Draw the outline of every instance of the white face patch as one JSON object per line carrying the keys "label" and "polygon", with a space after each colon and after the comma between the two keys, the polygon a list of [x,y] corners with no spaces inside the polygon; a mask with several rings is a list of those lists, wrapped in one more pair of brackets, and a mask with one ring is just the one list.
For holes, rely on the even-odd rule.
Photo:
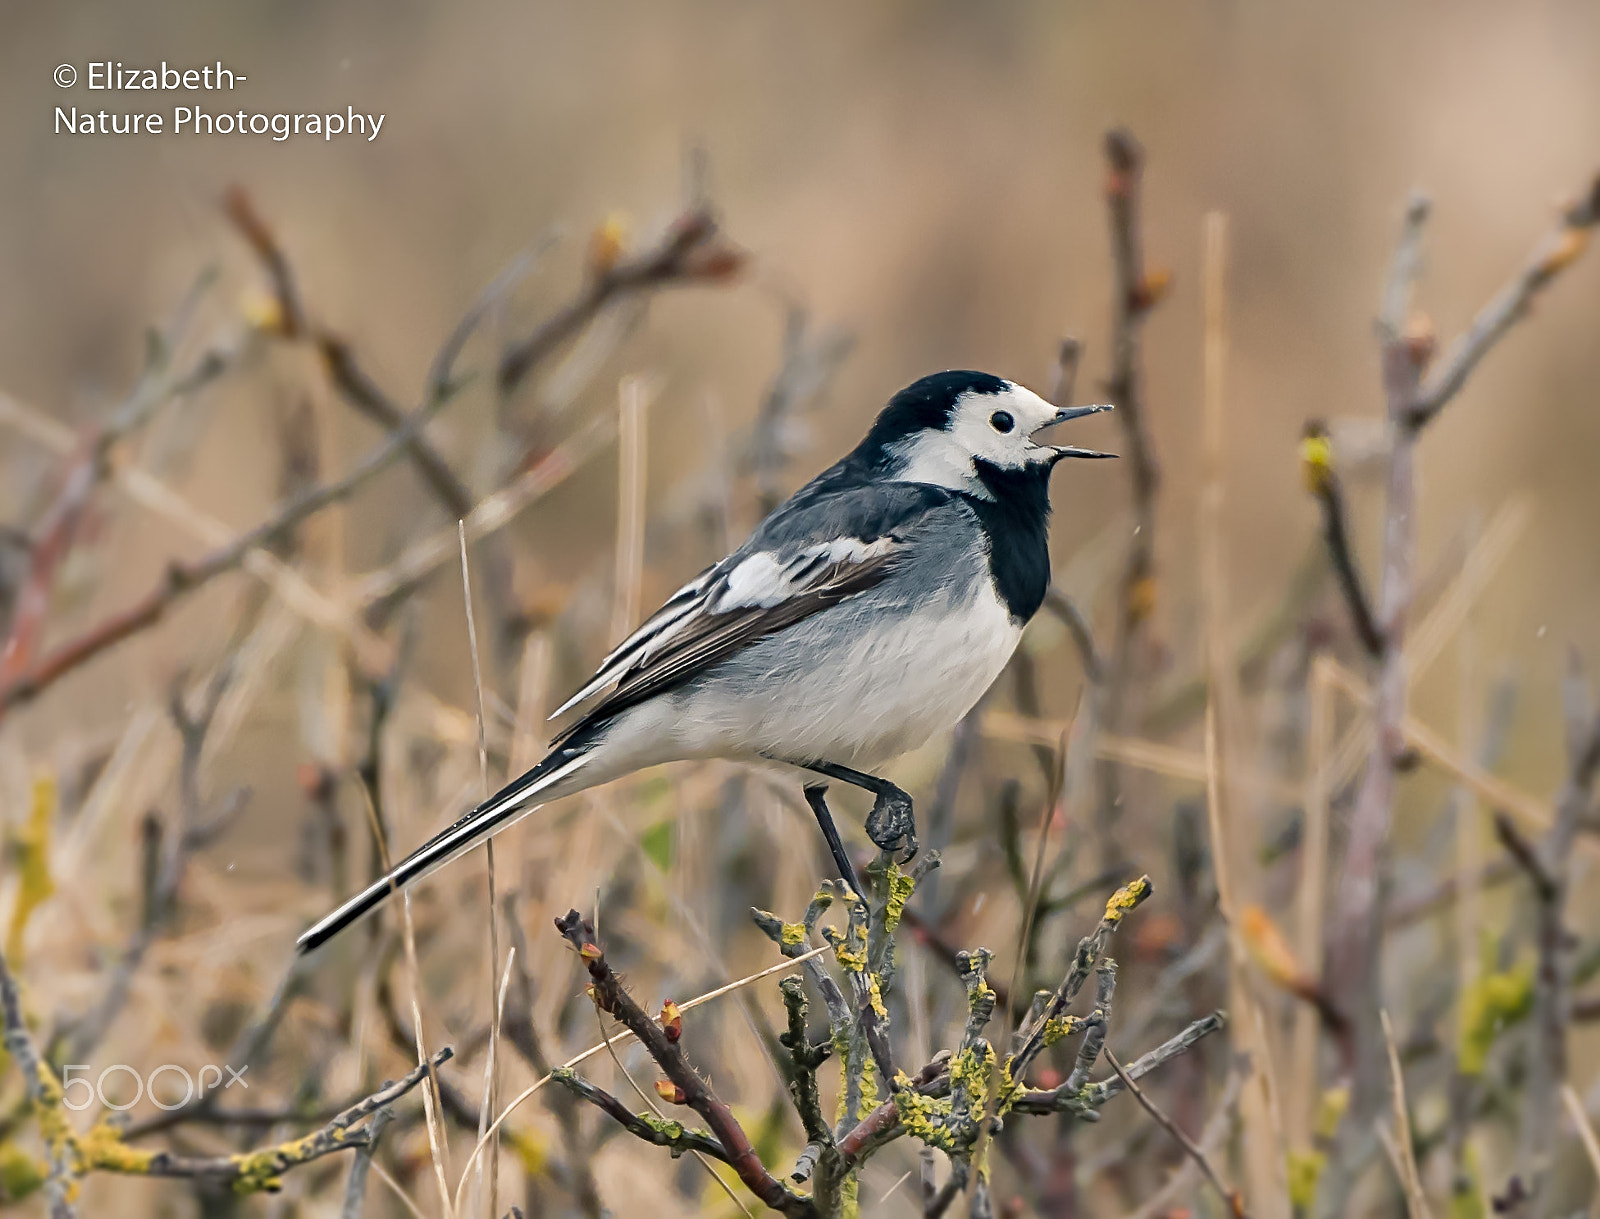
{"label": "white face patch", "polygon": [[1057,410],[1027,388],[1007,382],[1005,391],[995,394],[967,392],[958,399],[948,429],[922,431],[896,444],[889,449],[901,462],[891,476],[894,480],[930,484],[985,497],[989,494],[977,477],[975,460],[980,458],[1000,468],[1015,469],[1053,458],[1052,449],[1033,443],[1031,434],[1055,421]]}

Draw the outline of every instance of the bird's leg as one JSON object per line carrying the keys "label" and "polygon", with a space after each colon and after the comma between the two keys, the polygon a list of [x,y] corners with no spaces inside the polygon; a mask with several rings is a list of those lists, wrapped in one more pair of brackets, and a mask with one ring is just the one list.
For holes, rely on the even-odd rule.
{"label": "bird's leg", "polygon": [[866,832],[873,843],[885,851],[905,850],[899,862],[906,862],[916,855],[918,848],[911,798],[905,791],[884,779],[833,763],[817,762],[804,764],[806,768],[875,793],[875,801],[866,823]]}
{"label": "bird's leg", "polygon": [[857,895],[865,895],[840,838],[825,800],[826,784],[806,784],[802,790],[806,801],[813,811],[841,876],[846,880]]}

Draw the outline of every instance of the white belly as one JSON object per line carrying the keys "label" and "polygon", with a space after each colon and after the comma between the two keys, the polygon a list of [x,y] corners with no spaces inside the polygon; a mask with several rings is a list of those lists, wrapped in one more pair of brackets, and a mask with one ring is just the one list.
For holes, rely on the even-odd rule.
{"label": "white belly", "polygon": [[661,701],[663,713],[670,709],[671,725],[658,720],[653,727],[667,727],[678,756],[770,757],[798,762],[824,760],[863,768],[915,748],[955,725],[1002,672],[1022,634],[985,580],[971,602],[955,611],[945,603],[889,618],[871,629],[817,621],[815,629],[796,631],[789,646],[763,658],[765,667],[752,666]]}

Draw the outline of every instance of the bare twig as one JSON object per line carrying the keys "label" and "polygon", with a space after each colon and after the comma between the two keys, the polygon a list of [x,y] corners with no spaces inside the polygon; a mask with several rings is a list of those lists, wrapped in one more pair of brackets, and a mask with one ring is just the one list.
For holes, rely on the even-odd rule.
{"label": "bare twig", "polygon": [[[1047,1090],[1028,1090],[1017,1097],[1013,1109],[1019,1113],[1040,1114],[1069,1112],[1082,1116],[1101,1106],[1125,1089],[1121,1077],[1114,1075],[1091,1085],[1079,1094],[1068,1093],[1064,1087]],[[1222,1012],[1217,1011],[1193,1021],[1180,1032],[1125,1066],[1126,1075],[1136,1082],[1174,1058],[1186,1052],[1205,1037],[1226,1027],[1229,1018]]]}
{"label": "bare twig", "polygon": [[1383,645],[1382,633],[1375,620],[1351,547],[1347,525],[1347,509],[1341,482],[1333,463],[1332,443],[1325,425],[1318,419],[1305,424],[1301,447],[1302,469],[1307,488],[1316,497],[1322,512],[1325,544],[1358,640],[1373,659],[1381,656]]}
{"label": "bare twig", "polygon": [[742,266],[746,255],[722,234],[710,209],[703,203],[695,203],[672,224],[656,246],[631,256],[618,256],[614,252],[591,262],[590,275],[580,295],[548,318],[529,335],[508,348],[500,358],[497,381],[501,394],[511,394],[536,366],[595,319],[603,309],[624,296],[679,284],[712,284],[728,282]]}
{"label": "bare twig", "polygon": [[842,328],[830,327],[817,331],[803,305],[790,304],[786,312],[782,363],[761,404],[748,444],[747,461],[756,479],[760,510],[765,514],[775,508],[783,497],[781,476],[799,454],[800,415],[821,395],[856,345],[854,335]]}
{"label": "bare twig", "polygon": [[[496,988],[494,970],[500,959],[497,882],[493,837],[484,839],[490,971],[490,1038],[486,1056],[483,1098],[479,1113],[478,1136],[482,1137],[497,1105],[498,1095],[497,1052],[500,1038],[502,1001],[510,975],[511,961],[507,960],[503,982]],[[482,674],[473,601],[465,521],[457,519],[462,578],[463,598],[474,687],[479,769],[479,801],[487,800],[489,793],[487,743]],[[499,1144],[491,1144],[487,1170],[489,1178],[489,1214],[498,1214]]]}
{"label": "bare twig", "polygon": [[646,503],[648,412],[655,391],[641,377],[628,376],[619,383],[619,459],[617,536],[613,590],[613,607],[609,646],[619,645],[638,623],[643,573]]}
{"label": "bare twig", "polygon": [[1059,586],[1052,585],[1047,589],[1044,605],[1066,625],[1076,647],[1087,679],[1097,685],[1105,680],[1105,663],[1096,646],[1089,621],[1081,609]]}
{"label": "bare twig", "polygon": [[365,1144],[357,1149],[347,1181],[340,1219],[361,1219],[369,1174],[379,1140],[394,1116],[390,1108],[385,1107],[376,1111],[368,1128]]}
{"label": "bare twig", "polygon": [[1486,304],[1419,388],[1407,418],[1412,427],[1420,427],[1437,415],[1462,387],[1480,360],[1516,322],[1527,316],[1534,299],[1562,271],[1568,267],[1584,252],[1592,230],[1600,223],[1600,174],[1587,185],[1582,196],[1565,210],[1555,229],[1539,242],[1523,269]]}
{"label": "bare twig", "polygon": [[[1236,1118],[1235,1108],[1245,1075],[1235,1063],[1222,1094],[1215,1104],[1212,1115],[1196,1141],[1200,1150],[1208,1156],[1222,1144]],[[1161,1189],[1149,1197],[1128,1219],[1157,1219],[1170,1213],[1174,1203],[1192,1189],[1201,1171],[1198,1162],[1187,1157]]]}
{"label": "bare twig", "polygon": [[1416,1160],[1403,1074],[1391,1024],[1386,1010],[1380,1010],[1380,1019],[1385,1041],[1392,1093],[1395,1153],[1411,1219],[1429,1219],[1430,1215]]}
{"label": "bare twig", "polygon": [[[336,390],[349,405],[387,431],[397,431],[405,425],[405,410],[388,397],[358,363],[348,343],[314,320],[306,310],[288,258],[271,227],[260,214],[247,191],[235,184],[224,195],[224,212],[263,265],[272,284],[276,306],[275,331],[286,339],[309,341],[317,350]],[[472,495],[420,429],[406,439],[404,449],[423,480],[451,517],[463,517],[472,507]]]}
{"label": "bare twig", "polygon": [[697,1152],[725,1163],[731,1163],[727,1151],[715,1137],[703,1131],[690,1129],[679,1122],[660,1118],[652,1120],[635,1114],[615,1096],[568,1069],[561,1068],[552,1072],[554,1081],[608,1115],[630,1133],[647,1142],[670,1149],[675,1158],[685,1152]]}
{"label": "bare twig", "polygon": [[1152,1102],[1107,1047],[1103,1052],[1106,1060],[1126,1088],[1153,1119],[1180,1145],[1221,1199],[1229,1214],[1238,1219],[1243,1219],[1245,1212],[1239,1192],[1225,1184],[1204,1151]]}
{"label": "bare twig", "polygon": [[1582,1142],[1593,1173],[1600,1181],[1600,1138],[1598,1138],[1581,1100],[1570,1085],[1563,1085],[1561,1091],[1563,1102]]}
{"label": "bare twig", "polygon": [[1068,407],[1072,404],[1082,352],[1082,342],[1073,336],[1065,336],[1060,340],[1047,399],[1058,408]]}
{"label": "bare twig", "polygon": [[134,977],[151,946],[164,933],[174,910],[191,853],[233,819],[248,802],[249,789],[237,789],[220,803],[219,809],[207,815],[199,787],[200,763],[209,731],[234,674],[232,653],[218,667],[204,687],[200,710],[192,713],[184,696],[182,677],[174,682],[169,699],[169,712],[181,742],[178,783],[180,800],[179,816],[170,825],[153,822],[160,857],[146,894],[146,916],[132,933],[99,1001],[72,1023],[68,1037],[68,1059],[82,1061],[100,1043],[126,1001]]}

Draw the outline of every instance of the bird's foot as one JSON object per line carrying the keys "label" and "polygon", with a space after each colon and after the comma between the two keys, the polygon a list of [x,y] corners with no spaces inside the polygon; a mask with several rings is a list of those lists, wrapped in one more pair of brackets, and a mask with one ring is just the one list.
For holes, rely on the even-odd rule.
{"label": "bird's foot", "polygon": [[897,787],[887,786],[876,794],[874,805],[866,821],[866,832],[870,840],[882,850],[889,852],[902,851],[897,862],[904,863],[914,858],[918,850],[918,842],[914,820],[912,800],[908,794]]}

